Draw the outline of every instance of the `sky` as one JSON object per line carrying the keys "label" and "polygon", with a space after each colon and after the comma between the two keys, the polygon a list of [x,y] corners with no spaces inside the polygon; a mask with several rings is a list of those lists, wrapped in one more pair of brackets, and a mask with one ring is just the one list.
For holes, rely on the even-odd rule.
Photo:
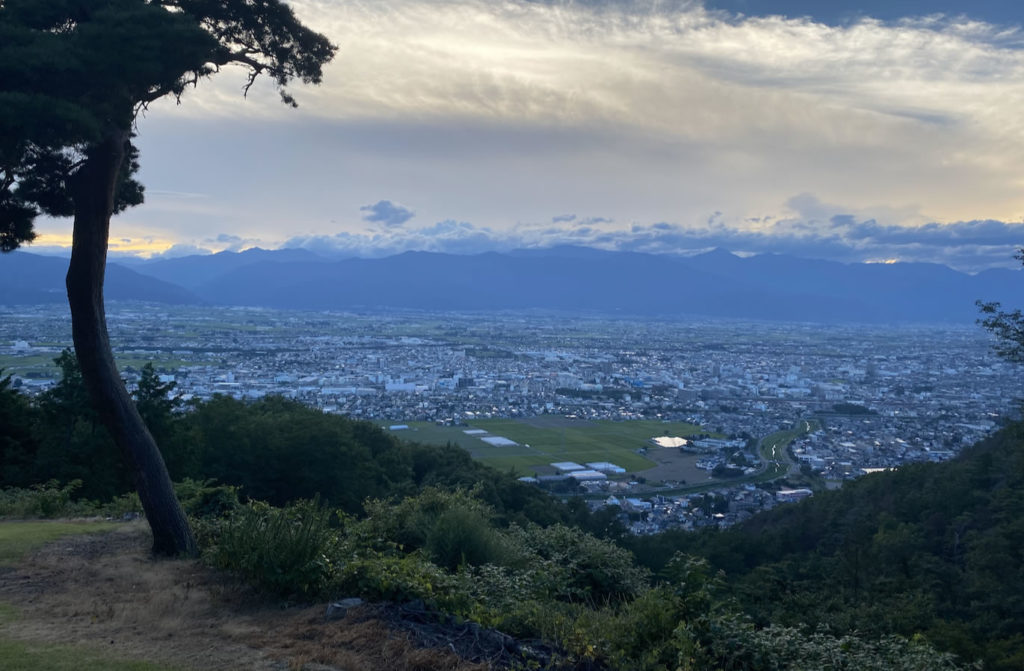
{"label": "sky", "polygon": [[[970,271],[1017,266],[1012,252],[1024,243],[1024,17],[1006,0],[860,0],[697,0],[599,1],[462,0],[293,0],[288,2],[307,25],[329,36],[340,49],[319,87],[293,86],[300,108],[288,109],[266,81],[242,96],[244,70],[227,68],[182,98],[155,103],[137,123],[146,203],[113,219],[110,255],[170,256],[250,248],[300,247],[328,255],[376,257],[414,250],[468,253],[569,244],[653,253],[690,254],[722,247],[741,254],[780,253],[850,262],[926,261]],[[39,220],[40,239],[28,251],[53,251],[70,243],[69,220]]]}

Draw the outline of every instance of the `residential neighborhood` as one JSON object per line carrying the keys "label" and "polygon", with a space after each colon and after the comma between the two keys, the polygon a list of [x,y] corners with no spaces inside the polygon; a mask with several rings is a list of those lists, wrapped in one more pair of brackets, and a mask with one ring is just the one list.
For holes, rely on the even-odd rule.
{"label": "residential neighborhood", "polygon": [[[675,319],[662,321],[542,313],[309,313],[250,308],[176,307],[125,302],[110,306],[111,340],[129,387],[137,380],[141,366],[149,361],[186,401],[222,394],[248,400],[278,394],[324,410],[395,427],[414,421],[469,428],[464,440],[473,440],[473,421],[554,415],[581,421],[655,420],[699,424],[707,435],[669,447],[650,445],[651,450],[686,450],[707,473],[708,483],[641,482],[636,473],[616,473],[586,465],[600,478],[576,478],[594,505],[620,505],[636,533],[734,523],[761,509],[806,496],[811,490],[786,493],[783,485],[748,482],[769,467],[760,441],[780,431],[799,429],[775,460],[785,460],[785,474],[838,486],[844,480],[914,461],[942,461],[987,435],[1018,410],[1019,380],[1015,367],[992,354],[990,336],[979,327],[902,325],[889,327]],[[33,395],[53,384],[58,373],[51,360],[72,343],[66,306],[0,306],[0,365],[20,390]],[[740,477],[739,485],[715,476],[717,467]],[[696,484],[710,485],[696,495],[677,491]]]}

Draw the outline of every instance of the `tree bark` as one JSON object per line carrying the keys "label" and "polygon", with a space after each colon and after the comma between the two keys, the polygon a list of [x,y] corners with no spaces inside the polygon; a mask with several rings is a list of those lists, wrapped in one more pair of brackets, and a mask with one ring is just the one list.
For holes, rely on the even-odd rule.
{"label": "tree bark", "polygon": [[129,467],[153,536],[153,552],[162,555],[196,555],[197,546],[187,519],[176,497],[162,456],[126,389],[117,369],[110,346],[105,314],[103,291],[110,219],[114,210],[115,194],[130,135],[128,130],[114,129],[107,132],[102,140],[89,148],[85,162],[75,175],[72,190],[75,208],[72,252],[66,283],[72,318],[73,339],[84,382],[94,407],[118,446]]}

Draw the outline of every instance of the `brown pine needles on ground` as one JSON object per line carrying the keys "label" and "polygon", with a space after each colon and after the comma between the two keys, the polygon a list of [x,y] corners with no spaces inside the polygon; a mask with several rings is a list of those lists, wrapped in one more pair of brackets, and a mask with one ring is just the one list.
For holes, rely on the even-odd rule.
{"label": "brown pine needles on ground", "polygon": [[354,609],[344,619],[324,622],[325,604],[286,608],[255,593],[249,588],[192,560],[153,559],[149,552],[150,540],[144,524],[132,523],[108,533],[66,537],[35,551],[13,568],[0,569],[0,602],[15,606],[20,617],[0,624],[0,635],[22,640],[87,646],[128,658],[145,659],[185,669],[221,670],[400,671],[486,671],[487,665],[465,661],[449,649],[417,647],[409,634],[388,624],[372,607]]}

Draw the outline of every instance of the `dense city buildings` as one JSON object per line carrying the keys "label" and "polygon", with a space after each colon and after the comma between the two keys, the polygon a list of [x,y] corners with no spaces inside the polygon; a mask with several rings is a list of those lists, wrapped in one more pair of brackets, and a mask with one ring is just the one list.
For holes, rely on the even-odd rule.
{"label": "dense city buildings", "polygon": [[[748,448],[739,471],[765,468],[756,446],[760,439],[814,418],[788,445],[789,469],[833,483],[911,461],[942,461],[991,432],[1003,416],[1016,412],[1019,381],[1013,366],[992,354],[990,336],[978,327],[904,325],[888,327],[693,320],[649,320],[541,313],[306,313],[244,308],[172,307],[144,304],[113,304],[109,313],[112,342],[129,386],[147,360],[187,398],[206,399],[218,393],[249,399],[276,393],[331,412],[384,423],[423,422],[460,426],[477,420],[555,415],[584,420],[655,420],[692,422]],[[648,488],[630,489],[629,477],[587,484],[593,497],[641,514],[636,531],[736,521],[776,502],[800,498],[746,483],[696,495],[661,495]],[[55,306],[0,307],[0,365],[27,394],[46,388],[57,373],[51,360],[72,343],[66,308]],[[727,464],[736,450],[710,444],[701,457],[708,470]]]}

